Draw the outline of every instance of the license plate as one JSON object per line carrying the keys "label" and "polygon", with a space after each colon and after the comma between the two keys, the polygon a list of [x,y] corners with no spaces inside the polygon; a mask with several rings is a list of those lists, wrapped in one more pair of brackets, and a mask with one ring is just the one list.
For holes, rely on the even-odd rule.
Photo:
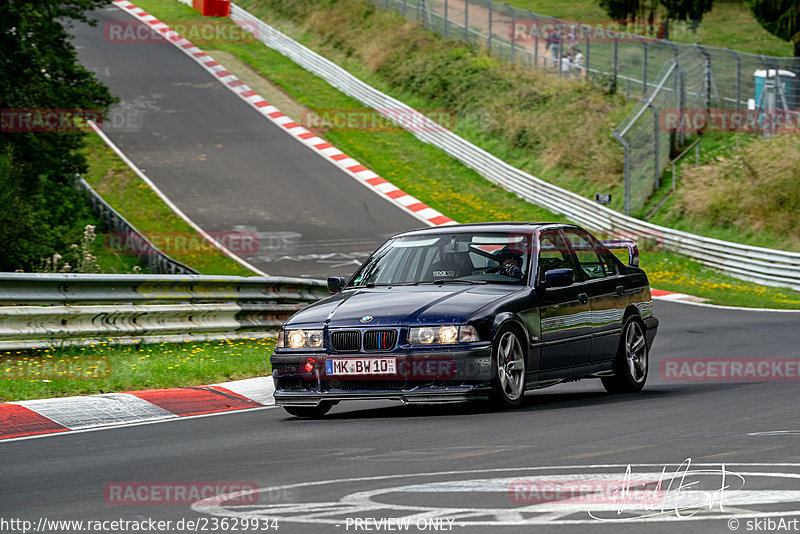
{"label": "license plate", "polygon": [[388,358],[359,358],[337,359],[326,359],[326,374],[331,376],[342,375],[373,375],[396,374],[396,358],[392,357]]}

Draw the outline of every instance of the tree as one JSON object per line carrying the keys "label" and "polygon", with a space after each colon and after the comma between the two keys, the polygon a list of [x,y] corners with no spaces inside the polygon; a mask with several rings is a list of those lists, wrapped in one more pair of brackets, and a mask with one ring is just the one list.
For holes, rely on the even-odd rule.
{"label": "tree", "polygon": [[114,100],[107,88],[77,62],[77,55],[64,25],[76,20],[88,21],[85,12],[106,4],[107,0],[5,0],[0,22],[0,107],[3,111],[3,132],[0,136],[0,239],[0,270],[31,269],[37,265],[41,257],[59,250],[80,234],[84,221],[90,216],[85,196],[73,187],[77,174],[86,172],[86,161],[80,150],[84,145],[85,133],[54,131],[16,131],[9,124],[25,110],[60,110],[89,109],[104,112]]}
{"label": "tree", "polygon": [[643,2],[639,0],[599,0],[599,4],[606,12],[611,19],[618,22],[623,23],[639,17],[642,11]]}
{"label": "tree", "polygon": [[[617,21],[624,25],[629,21],[646,22],[651,33],[665,39],[669,38],[669,20],[690,22],[690,26],[695,32],[704,14],[712,9],[713,0],[598,0],[599,4],[613,20]],[[656,18],[661,18],[664,22],[658,26]]]}
{"label": "tree", "polygon": [[664,19],[667,26],[664,37],[669,38],[668,26],[669,20],[682,21],[686,21],[690,23],[690,28],[695,32],[705,14],[712,10],[713,0],[659,0],[665,11]]}
{"label": "tree", "polygon": [[800,57],[800,3],[796,0],[748,0],[749,5],[755,17],[764,28],[772,34],[785,41],[793,42],[795,57]]}

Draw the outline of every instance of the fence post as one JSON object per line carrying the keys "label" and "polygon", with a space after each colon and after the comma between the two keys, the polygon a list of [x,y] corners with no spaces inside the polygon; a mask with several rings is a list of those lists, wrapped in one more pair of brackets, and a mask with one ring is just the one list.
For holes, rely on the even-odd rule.
{"label": "fence post", "polygon": [[630,215],[630,145],[626,140],[615,131],[611,135],[623,146],[624,152],[624,209],[626,217]]}
{"label": "fence post", "polygon": [[735,51],[730,48],[725,48],[729,53],[733,55],[736,60],[737,64],[736,89],[736,107],[741,107],[741,59],[739,55]]}
{"label": "fence post", "polygon": [[508,4],[504,4],[511,14],[511,38],[510,61],[513,64],[515,60],[516,34],[516,22],[515,11]]}
{"label": "fence post", "polygon": [[616,90],[617,85],[618,69],[618,37],[615,37],[614,41],[613,66],[613,86]]}
{"label": "fence post", "polygon": [[648,49],[647,42],[642,38],[643,52],[643,64],[642,83],[643,87],[642,92],[642,96],[646,98],[647,92],[647,78],[648,56]]}
{"label": "fence post", "polygon": [[[589,36],[590,32],[587,32],[586,37],[586,42],[585,65],[585,72],[588,79],[589,74],[590,62],[590,40]],[[582,29],[585,27],[581,24],[580,28]]]}
{"label": "fence post", "polygon": [[562,67],[562,58],[564,45],[563,26],[560,20],[556,25],[558,29],[556,32],[557,43],[556,66],[557,72],[563,76]]}
{"label": "fence post", "polygon": [[676,68],[679,74],[679,107],[681,126],[679,129],[679,138],[681,147],[685,144],[685,129],[683,125],[685,111],[686,87],[685,72],[681,66],[676,63]]}
{"label": "fence post", "polygon": [[403,0],[403,9],[402,13],[404,17],[406,17],[407,9],[407,0]]}
{"label": "fence post", "polygon": [[490,0],[488,3],[488,28],[487,45],[487,49],[491,55],[493,32],[493,2]]}
{"label": "fence post", "polygon": [[703,55],[705,59],[704,62],[704,71],[703,76],[705,105],[707,116],[707,119],[710,114],[711,96],[711,78],[712,74],[711,71],[710,56],[706,50],[698,43],[694,43],[694,45]]}
{"label": "fence post", "polygon": [[444,34],[445,38],[448,38],[449,34],[449,25],[448,10],[448,6],[449,0],[444,0]]}
{"label": "fence post", "polygon": [[540,29],[539,21],[533,12],[529,10],[528,12],[531,16],[535,22],[536,28],[534,34],[534,66],[538,66],[538,45]]}
{"label": "fence post", "polygon": [[661,170],[659,164],[659,153],[660,149],[659,144],[659,131],[660,127],[659,118],[659,113],[657,108],[653,106],[652,102],[648,102],[648,106],[653,111],[654,127],[654,192],[660,187],[660,180]]}
{"label": "fence post", "polygon": [[464,22],[464,29],[463,40],[468,42],[469,38],[468,39],[469,11],[469,0],[464,0],[465,7]]}

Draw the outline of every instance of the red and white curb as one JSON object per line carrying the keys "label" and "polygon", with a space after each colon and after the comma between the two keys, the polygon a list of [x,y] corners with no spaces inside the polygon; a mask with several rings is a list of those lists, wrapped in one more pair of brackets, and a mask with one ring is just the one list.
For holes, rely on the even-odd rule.
{"label": "red and white curb", "polygon": [[260,377],[205,386],[134,391],[130,392],[21,401],[0,404],[0,440],[71,431],[178,419],[184,417],[265,407],[274,405],[274,385],[272,377]]}
{"label": "red and white curb", "polygon": [[454,224],[453,220],[434,209],[397,187],[299,124],[270,104],[205,52],[173,30],[169,26],[127,0],[115,0],[113,4],[163,35],[164,39],[181,50],[264,117],[279,126],[296,139],[386,200],[391,202],[414,217],[431,226]]}
{"label": "red and white curb", "polygon": [[663,290],[651,289],[651,297],[654,299],[683,302],[689,302],[702,303],[707,301],[707,299],[691,295]]}

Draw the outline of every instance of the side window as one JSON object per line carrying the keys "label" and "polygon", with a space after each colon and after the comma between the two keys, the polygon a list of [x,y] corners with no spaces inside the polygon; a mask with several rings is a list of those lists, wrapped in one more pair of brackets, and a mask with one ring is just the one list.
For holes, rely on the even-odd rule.
{"label": "side window", "polygon": [[616,258],[613,253],[609,250],[600,242],[595,239],[593,239],[595,247],[601,259],[606,276],[612,276],[617,274],[617,263]]}
{"label": "side window", "polygon": [[565,268],[574,269],[568,248],[560,234],[556,232],[543,233],[540,239],[539,253],[538,260],[538,278],[539,282],[544,282],[546,271],[554,269],[561,269]]}
{"label": "side window", "polygon": [[580,268],[589,279],[604,278],[608,273],[607,268],[601,260],[596,251],[588,235],[574,229],[565,229],[564,231],[577,258]]}

